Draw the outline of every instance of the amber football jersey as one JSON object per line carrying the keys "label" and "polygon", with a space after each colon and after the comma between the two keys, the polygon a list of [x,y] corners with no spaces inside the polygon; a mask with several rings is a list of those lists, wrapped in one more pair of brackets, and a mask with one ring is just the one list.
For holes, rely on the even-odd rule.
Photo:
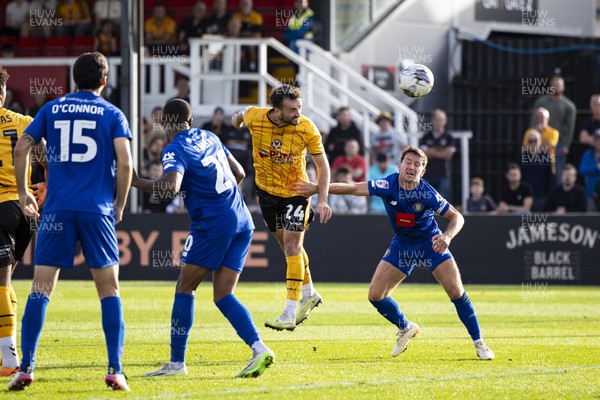
{"label": "amber football jersey", "polygon": [[[14,170],[13,152],[18,139],[23,135],[26,127],[30,124],[33,119],[32,117],[23,115],[0,107],[0,202],[12,200],[18,200]],[[28,173],[29,178],[31,175],[31,164]]]}
{"label": "amber football jersey", "polygon": [[278,126],[271,121],[268,115],[270,108],[250,107],[243,110],[244,121],[252,136],[253,148],[253,156],[255,172],[255,180],[258,187],[274,196],[285,197],[292,197],[296,195],[291,192],[291,184],[301,178],[308,180],[306,172],[306,160],[307,150],[313,155],[319,155],[324,153],[322,138],[318,129],[312,121],[302,114],[298,125],[290,125]]}

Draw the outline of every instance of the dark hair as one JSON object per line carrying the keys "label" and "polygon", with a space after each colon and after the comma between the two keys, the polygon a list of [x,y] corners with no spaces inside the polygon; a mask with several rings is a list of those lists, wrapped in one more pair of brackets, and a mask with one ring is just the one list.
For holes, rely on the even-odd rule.
{"label": "dark hair", "polygon": [[9,76],[8,72],[0,65],[0,95],[4,95],[5,93],[5,89]]}
{"label": "dark hair", "polygon": [[420,157],[423,159],[423,165],[425,168],[428,162],[428,158],[424,151],[417,147],[413,146],[408,146],[402,151],[400,161],[401,162],[403,161],[406,155],[410,153]]}
{"label": "dark hair", "polygon": [[172,99],[167,102],[164,107],[162,116],[163,120],[163,124],[166,129],[178,130],[180,129],[172,125],[176,124],[182,124],[188,122],[192,117],[192,111],[191,107],[188,102],[182,99]]}
{"label": "dark hair", "polygon": [[88,52],[78,57],[73,66],[73,78],[79,90],[95,90],[101,87],[103,79],[108,75],[108,63],[104,55],[98,52]]}
{"label": "dark hair", "polygon": [[516,163],[512,162],[507,165],[507,172],[514,169],[521,171],[521,169],[519,165]]}
{"label": "dark hair", "polygon": [[376,161],[379,162],[387,162],[389,159],[388,155],[385,153],[378,153],[376,156]]}
{"label": "dark hair", "polygon": [[563,171],[567,170],[571,170],[575,172],[576,176],[578,172],[578,171],[576,167],[572,164],[570,163],[566,163],[563,168]]}
{"label": "dark hair", "polygon": [[350,107],[346,106],[343,106],[339,108],[336,113],[336,116],[340,114],[342,112],[346,111],[350,112]]}
{"label": "dark hair", "polygon": [[281,86],[273,89],[270,95],[270,100],[274,108],[281,108],[285,99],[291,100],[295,100],[303,97],[300,88],[289,84],[285,84]]}
{"label": "dark hair", "polygon": [[347,168],[345,167],[341,167],[334,173],[339,174],[348,174],[352,172]]}

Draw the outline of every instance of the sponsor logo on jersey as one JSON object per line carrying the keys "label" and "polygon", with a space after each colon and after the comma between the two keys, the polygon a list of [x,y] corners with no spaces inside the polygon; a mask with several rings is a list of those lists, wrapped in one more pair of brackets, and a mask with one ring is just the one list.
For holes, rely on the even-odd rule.
{"label": "sponsor logo on jersey", "polygon": [[396,225],[402,227],[414,227],[415,223],[415,214],[401,213],[396,213]]}
{"label": "sponsor logo on jersey", "polygon": [[270,150],[270,151],[258,148],[258,151],[261,158],[271,157],[273,163],[278,164],[293,164],[295,157],[293,154],[289,154],[283,153],[277,150]]}
{"label": "sponsor logo on jersey", "polygon": [[424,209],[424,205],[421,203],[418,202],[413,204],[413,210],[417,212],[419,212],[423,210]]}
{"label": "sponsor logo on jersey", "polygon": [[396,206],[398,202],[396,200],[392,200],[391,202],[390,200],[390,204],[394,206]]}
{"label": "sponsor logo on jersey", "polygon": [[166,152],[163,157],[162,160],[164,162],[171,161],[175,160],[175,156],[174,152]]}
{"label": "sponsor logo on jersey", "polygon": [[377,180],[374,182],[376,187],[384,189],[388,189],[389,187],[389,182],[386,180]]}

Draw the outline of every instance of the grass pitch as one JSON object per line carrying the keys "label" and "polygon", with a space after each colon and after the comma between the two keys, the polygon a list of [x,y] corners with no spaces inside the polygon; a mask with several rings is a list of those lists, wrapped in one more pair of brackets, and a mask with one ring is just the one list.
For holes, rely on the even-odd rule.
{"label": "grass pitch", "polygon": [[[467,286],[467,290],[476,307],[486,342],[495,353],[497,359],[485,362],[478,360],[470,339],[440,285],[404,284],[394,293],[407,317],[420,325],[421,333],[411,342],[407,351],[396,359],[389,356],[395,340],[396,329],[379,315],[367,300],[367,284],[316,284],[325,301],[309,318],[293,332],[275,332],[264,327],[264,320],[280,313],[286,299],[283,284],[240,283],[236,296],[250,308],[263,340],[276,352],[277,362],[258,379],[232,379],[246,364],[250,352],[212,302],[211,283],[202,284],[196,296],[195,324],[190,337],[187,356],[188,376],[144,378],[143,374],[169,359],[169,326],[174,282],[121,282],[126,325],[125,370],[132,393],[115,393],[105,386],[106,358],[99,305],[92,282],[61,281],[50,304],[38,352],[35,382],[24,392],[6,392],[7,378],[3,383],[2,398],[83,398],[230,399],[270,397],[304,399],[441,398],[523,398],[536,399],[563,398],[582,399],[600,397],[600,290],[596,287],[531,286]],[[16,281],[14,285],[19,297],[19,325],[30,282]]]}

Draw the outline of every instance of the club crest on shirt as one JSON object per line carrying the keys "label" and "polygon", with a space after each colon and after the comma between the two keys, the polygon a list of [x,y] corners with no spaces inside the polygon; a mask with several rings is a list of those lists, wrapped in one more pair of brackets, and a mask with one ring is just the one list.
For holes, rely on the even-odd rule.
{"label": "club crest on shirt", "polygon": [[418,202],[413,204],[413,210],[417,212],[419,212],[423,210],[424,209],[424,205],[421,203]]}
{"label": "club crest on shirt", "polygon": [[282,144],[281,140],[277,139],[274,139],[271,144],[271,147],[276,148],[274,149],[279,150],[281,148]]}
{"label": "club crest on shirt", "polygon": [[385,180],[379,179],[381,180],[376,180],[375,183],[376,187],[384,189],[388,189],[389,187],[389,182],[386,180]]}

